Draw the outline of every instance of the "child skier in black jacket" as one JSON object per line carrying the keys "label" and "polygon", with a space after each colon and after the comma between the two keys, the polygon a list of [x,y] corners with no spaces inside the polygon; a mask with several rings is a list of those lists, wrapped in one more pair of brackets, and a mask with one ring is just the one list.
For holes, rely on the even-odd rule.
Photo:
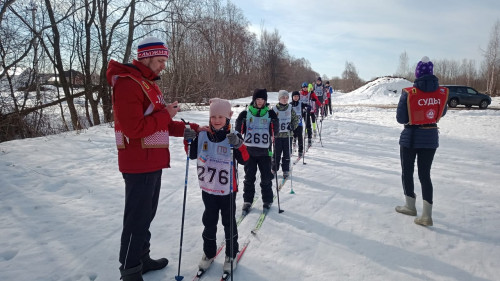
{"label": "child skier in black jacket", "polygon": [[275,112],[269,109],[269,105],[267,102],[267,89],[255,89],[251,103],[247,110],[241,112],[236,121],[235,129],[244,135],[245,143],[250,157],[245,166],[244,195],[243,193],[244,203],[242,209],[244,213],[249,212],[255,195],[255,185],[257,168],[260,170],[261,178],[260,184],[264,209],[269,209],[273,201],[273,194],[272,185],[273,175],[271,172],[272,142],[279,132],[279,123]]}

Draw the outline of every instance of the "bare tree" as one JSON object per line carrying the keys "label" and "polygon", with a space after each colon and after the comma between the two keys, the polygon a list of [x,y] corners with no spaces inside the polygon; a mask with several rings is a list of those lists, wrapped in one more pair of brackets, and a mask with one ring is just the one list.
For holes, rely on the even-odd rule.
{"label": "bare tree", "polygon": [[[84,76],[84,87],[86,102],[86,115],[91,126],[100,124],[100,119],[98,107],[99,103],[99,97],[94,97],[92,81],[92,76],[95,70],[92,66],[95,65],[94,59],[91,57],[93,48],[92,42],[96,32],[93,32],[97,10],[97,5],[96,1],[84,0],[84,20],[82,21],[84,36],[80,36],[84,42],[79,42],[79,46],[81,46],[79,54],[80,56],[80,62]],[[89,114],[88,106],[90,104],[91,112]],[[90,114],[92,118],[91,120]]]}
{"label": "bare tree", "polygon": [[486,90],[489,94],[493,96],[497,95],[499,81],[500,75],[500,20],[497,20],[493,27],[490,35],[490,39],[486,51],[484,51],[484,55],[485,59],[487,80],[486,85]]}
{"label": "bare tree", "polygon": [[[16,20],[21,15],[14,13],[17,17],[7,17],[6,14],[7,10],[14,12],[15,10],[11,8],[15,1],[11,0],[12,1],[6,1],[0,10],[0,55],[1,61],[0,78],[1,80],[11,68],[17,65],[25,59],[31,51],[33,46],[34,38],[27,35],[26,26],[18,23],[20,22]],[[27,36],[18,36],[24,34]]]}
{"label": "bare tree", "polygon": [[283,77],[283,70],[285,66],[283,62],[286,57],[286,50],[285,46],[281,40],[278,30],[274,29],[276,30],[271,34],[264,30],[262,31],[260,41],[259,52],[259,56],[261,64],[260,66],[263,74],[263,80],[269,86],[268,90],[277,91],[280,87],[280,81]]}
{"label": "bare tree", "polygon": [[[56,19],[56,14],[54,11],[50,0],[45,0],[46,11],[50,21],[52,34],[46,38],[51,48],[44,42],[43,45],[46,51],[54,66],[58,72],[58,78],[61,86],[65,95],[68,107],[70,113],[71,121],[73,129],[82,129],[81,122],[80,124],[78,114],[74,103],[74,99],[71,94],[70,83],[67,79],[65,75],[64,62],[62,58],[61,37],[58,22],[59,24],[60,19]],[[71,11],[69,8],[66,17],[70,15],[70,13],[76,10]],[[50,55],[51,52],[54,55]]]}
{"label": "bare tree", "polygon": [[[36,114],[30,120],[20,113],[26,107],[30,98],[29,91],[36,90],[35,103],[37,104],[41,103],[40,86],[38,82],[33,88],[33,81],[39,81],[38,68],[38,52],[39,46],[36,38],[38,34],[35,25],[35,6],[26,6],[25,3],[14,3],[17,1],[4,1],[0,11],[0,91],[9,95],[2,95],[0,106],[0,140],[6,140],[13,137],[29,137],[38,135],[39,125],[43,117],[42,113]],[[36,50],[33,55],[32,49]],[[17,90],[22,88],[22,92]]]}
{"label": "bare tree", "polygon": [[464,59],[463,59],[460,64],[458,74],[458,76],[456,80],[458,85],[467,85],[473,87],[477,89],[481,88],[481,84],[477,82],[480,80],[477,69],[476,64],[474,60]]}
{"label": "bare tree", "polygon": [[132,4],[136,2],[136,0],[130,0],[130,2],[121,6],[111,6],[113,1],[109,0],[95,0],[97,8],[97,23],[96,23],[99,34],[99,43],[101,59],[101,70],[99,76],[99,82],[100,88],[98,92],[98,98],[102,100],[103,118],[105,122],[109,122],[113,121],[112,110],[111,93],[107,81],[106,76],[108,60],[113,54],[112,48],[116,30],[124,24],[123,21],[127,15]]}
{"label": "bare tree", "polygon": [[1,8],[0,9],[0,23],[1,23],[7,10],[10,6],[16,2],[16,0],[5,0],[1,2],[4,2]]}
{"label": "bare tree", "polygon": [[346,61],[344,73],[343,71],[342,76],[343,81],[344,79],[345,86],[345,90],[348,91],[352,91],[361,86],[362,84],[363,83],[358,74],[355,66],[352,62]]}
{"label": "bare tree", "polygon": [[399,61],[399,65],[397,70],[395,74],[395,76],[402,77],[408,79],[412,79],[412,72],[410,71],[409,64],[409,58],[405,50],[404,52],[400,54]]}

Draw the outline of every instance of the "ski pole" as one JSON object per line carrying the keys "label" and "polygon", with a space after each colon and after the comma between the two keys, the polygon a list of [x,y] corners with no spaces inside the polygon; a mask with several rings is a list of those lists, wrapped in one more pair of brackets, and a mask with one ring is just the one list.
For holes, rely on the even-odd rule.
{"label": "ski pole", "polygon": [[[183,280],[184,277],[180,275],[181,261],[182,256],[183,234],[184,227],[185,211],[186,201],[187,187],[188,181],[189,161],[190,147],[192,139],[188,139],[187,142],[188,143],[187,150],[186,166],[185,177],[184,195],[183,202],[182,220],[181,227],[180,245],[179,254],[179,258],[178,273],[176,277],[175,275],[175,280],[179,281]],[[190,128],[189,123],[185,123],[186,128]]]}
{"label": "ski pole", "polygon": [[292,148],[292,144],[291,131],[289,131],[288,134],[289,139],[290,153],[289,172],[290,170],[290,181],[291,189],[290,194],[295,194],[295,192],[293,190],[293,169],[291,161]]}
{"label": "ski pole", "polygon": [[[278,209],[279,213],[281,213],[285,211],[281,209],[280,205],[279,192],[279,188],[277,172],[278,168],[276,156],[276,146],[275,141],[276,143],[276,137],[273,137],[273,148],[275,170],[276,188],[278,204]],[[272,131],[273,132],[273,136],[274,136],[274,127]]]}
{"label": "ski pole", "polygon": [[320,122],[319,137],[321,146],[323,147],[321,135],[322,131],[322,129],[323,115],[321,119],[320,118]]}
{"label": "ski pole", "polygon": [[[234,174],[233,176],[235,162],[234,160],[234,156],[233,145],[230,145],[230,174],[229,172],[230,178],[230,214],[231,218],[230,219],[230,240],[231,266],[231,281],[233,281],[233,267],[234,239],[234,229],[233,231],[234,223],[234,216],[235,209],[233,203],[234,205],[234,196],[233,187],[234,183],[233,180]],[[231,128],[230,132],[234,134],[233,126],[231,126]]]}
{"label": "ski pole", "polygon": [[[303,161],[303,165],[308,164],[306,163],[305,162],[305,155],[308,148],[306,148],[306,137],[308,133],[306,132],[305,131],[304,135],[303,148],[303,155],[302,157]],[[310,117],[310,115],[306,106],[306,130],[307,131],[307,124],[311,122]]]}
{"label": "ski pole", "polygon": [[[280,205],[279,192],[279,188],[277,171],[275,173],[276,184],[276,188],[278,204],[278,209],[279,213],[283,213],[285,211],[281,209]],[[276,164],[276,155],[274,156],[275,158],[275,166]]]}

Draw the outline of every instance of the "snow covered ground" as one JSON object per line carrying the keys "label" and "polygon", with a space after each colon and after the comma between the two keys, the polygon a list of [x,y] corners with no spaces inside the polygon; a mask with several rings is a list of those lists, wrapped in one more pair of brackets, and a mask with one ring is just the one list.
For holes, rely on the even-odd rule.
{"label": "snow covered ground", "polygon": [[[426,228],[413,223],[413,218],[396,213],[393,207],[404,202],[401,184],[398,139],[402,126],[395,121],[395,108],[379,108],[364,105],[397,104],[400,88],[408,86],[406,81],[389,80],[351,93],[335,95],[335,113],[323,122],[322,146],[316,141],[305,157],[306,166],[300,163],[294,167],[292,179],[280,194],[280,203],[285,212],[280,215],[275,203],[257,236],[253,238],[234,276],[234,280],[437,280],[442,281],[455,280],[474,281],[499,280],[500,272],[500,173],[500,110],[450,110],[440,123],[440,147],[437,152],[432,171],[434,187],[434,226]],[[108,124],[83,131],[0,143],[0,280],[53,281],[119,280],[118,255],[124,197],[123,179],[117,169],[117,159],[113,130]],[[152,257],[167,256],[171,262],[165,270],[144,275],[146,281],[174,280],[177,275],[185,164],[186,159],[180,138],[172,138],[171,142],[172,168],[164,171],[159,210],[152,226]],[[202,254],[201,221],[203,206],[196,178],[195,162],[190,163],[181,273],[187,281],[192,279]],[[241,242],[249,236],[261,208],[260,200],[254,212],[250,213],[239,228]],[[177,117],[202,124],[208,123],[208,113],[204,111],[180,112]],[[204,280],[219,280],[223,259],[219,256]],[[420,186],[415,174],[418,209],[422,210]],[[277,93],[271,93],[269,100],[274,105],[277,101]],[[250,98],[235,100],[234,104],[247,104]],[[238,210],[242,203],[241,192],[237,199]],[[493,105],[499,106],[500,100],[495,97]],[[234,107],[236,115],[244,107]],[[296,194],[289,194],[291,183]],[[240,184],[244,169],[240,169]]]}

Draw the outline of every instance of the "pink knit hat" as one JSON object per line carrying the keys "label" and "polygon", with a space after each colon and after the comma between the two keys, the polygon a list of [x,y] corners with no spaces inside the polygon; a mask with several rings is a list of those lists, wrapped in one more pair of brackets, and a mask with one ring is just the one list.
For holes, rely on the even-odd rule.
{"label": "pink knit hat", "polygon": [[146,58],[150,57],[163,56],[167,58],[169,57],[169,50],[166,45],[163,41],[155,37],[147,37],[139,42],[138,47],[137,54],[137,58],[140,59]]}
{"label": "pink knit hat", "polygon": [[210,109],[209,111],[210,117],[213,116],[220,115],[225,117],[228,119],[232,118],[231,117],[232,112],[231,109],[231,104],[228,100],[216,98],[212,98],[214,99],[210,99]]}

